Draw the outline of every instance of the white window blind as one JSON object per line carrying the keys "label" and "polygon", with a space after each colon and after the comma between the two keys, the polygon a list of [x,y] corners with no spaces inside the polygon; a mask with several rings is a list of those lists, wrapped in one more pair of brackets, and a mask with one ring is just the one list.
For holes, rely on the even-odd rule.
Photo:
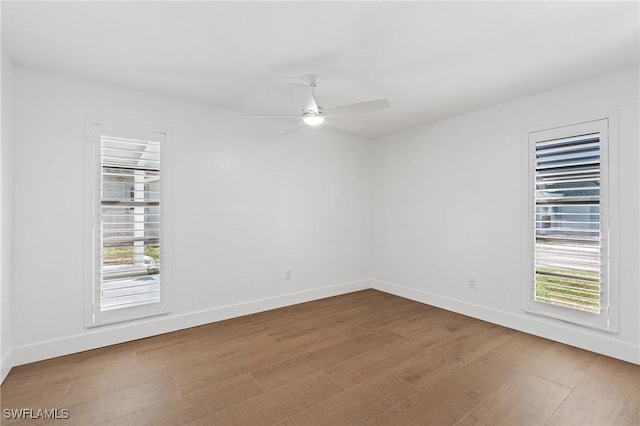
{"label": "white window blind", "polygon": [[100,226],[96,228],[98,234],[100,267],[99,276],[100,310],[104,311],[160,302],[161,285],[160,236],[161,209],[160,175],[161,157],[160,142],[100,135]]}
{"label": "white window blind", "polygon": [[601,143],[599,132],[536,142],[535,148],[535,301],[598,314],[602,308],[602,270],[601,185]]}
{"label": "white window blind", "polygon": [[84,253],[84,275],[86,282],[85,305],[85,325],[89,327],[168,313],[170,306],[170,264],[166,262],[168,249],[166,226],[170,211],[167,207],[168,188],[167,183],[167,132],[138,130],[127,127],[114,127],[87,120],[87,143],[85,147],[85,240],[88,248]]}
{"label": "white window blind", "polygon": [[529,133],[529,192],[530,214],[526,223],[531,240],[526,256],[531,267],[527,268],[523,298],[526,312],[539,314],[582,325],[612,332],[617,332],[617,287],[611,276],[618,277],[610,259],[610,210],[616,206],[617,192],[609,192],[612,172],[611,152],[609,117]]}

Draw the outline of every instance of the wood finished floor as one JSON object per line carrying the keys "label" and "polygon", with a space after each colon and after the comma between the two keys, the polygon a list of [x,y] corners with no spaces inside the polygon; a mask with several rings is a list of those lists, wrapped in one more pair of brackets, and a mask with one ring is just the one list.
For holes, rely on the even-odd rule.
{"label": "wood finished floor", "polygon": [[[14,368],[1,387],[2,408],[67,408],[71,418],[48,423],[62,425],[402,425],[426,424],[443,425],[640,425],[640,366],[606,357],[380,292],[367,290],[243,317]],[[2,424],[47,424],[40,420],[19,421],[2,419]]]}

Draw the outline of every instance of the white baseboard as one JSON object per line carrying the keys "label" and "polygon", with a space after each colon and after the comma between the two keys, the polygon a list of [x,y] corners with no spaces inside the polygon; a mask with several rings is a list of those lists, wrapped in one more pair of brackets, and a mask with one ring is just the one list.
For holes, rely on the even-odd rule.
{"label": "white baseboard", "polygon": [[5,375],[4,368],[7,364],[11,367],[102,347],[175,331],[228,319],[292,305],[367,289],[372,288],[372,282],[368,280],[361,280],[296,292],[224,306],[217,307],[206,310],[177,315],[171,314],[98,328],[87,329],[87,333],[11,348],[10,357],[10,363],[6,364],[3,358],[2,362],[3,372],[3,380]]}
{"label": "white baseboard", "polygon": [[1,355],[0,360],[0,384],[3,383],[10,371],[13,366],[12,359],[12,348],[6,351]]}
{"label": "white baseboard", "polygon": [[640,364],[640,347],[616,339],[611,334],[603,333],[547,318],[523,313],[521,315],[494,309],[408,287],[380,280],[371,280],[374,289],[444,309],[545,338],[636,364]]}

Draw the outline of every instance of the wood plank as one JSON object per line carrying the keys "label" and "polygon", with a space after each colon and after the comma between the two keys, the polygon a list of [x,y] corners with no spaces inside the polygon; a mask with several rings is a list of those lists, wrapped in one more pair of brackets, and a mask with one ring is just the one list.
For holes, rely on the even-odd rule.
{"label": "wood plank", "polygon": [[528,371],[528,367],[531,363],[552,346],[552,341],[535,336],[519,332],[514,332],[511,337],[480,356],[480,358],[497,365],[508,368]]}
{"label": "wood plank", "polygon": [[68,405],[70,415],[69,419],[65,420],[65,424],[74,425],[91,425],[113,419],[138,409],[150,406],[169,397],[177,395],[177,390],[172,380],[164,378],[155,379],[144,384],[121,391],[112,393],[102,397],[94,398],[74,404]]}
{"label": "wood plank", "polygon": [[186,394],[176,394],[169,398],[158,401],[153,405],[128,413],[128,420],[131,425],[139,426],[148,425],[179,425],[202,419],[218,411],[252,398],[264,392],[250,375],[244,374],[222,382],[215,383]]}
{"label": "wood plank", "polygon": [[59,407],[63,405],[72,382],[64,382],[62,383],[53,383],[30,388],[23,389],[19,392],[12,391],[5,393],[5,389],[4,384],[2,390],[2,408],[52,408]]}
{"label": "wood plank", "polygon": [[528,373],[518,372],[508,380],[494,393],[457,423],[456,426],[479,425],[513,424],[524,425],[538,425],[543,424],[549,418],[570,392],[570,389]]}
{"label": "wood plank", "polygon": [[508,339],[509,335],[504,333],[502,327],[487,327],[483,326],[473,329],[440,346],[425,351],[392,369],[393,373],[415,386],[423,389],[455,370],[467,364],[470,360],[483,354]]}
{"label": "wood plank", "polygon": [[456,336],[451,332],[436,328],[430,328],[419,333],[415,333],[412,338],[397,340],[366,352],[327,369],[328,374],[344,387],[350,387],[363,382],[369,378],[383,373],[407,360],[419,355],[428,349],[445,343]]}
{"label": "wood plank", "polygon": [[296,414],[311,406],[327,399],[343,391],[343,388],[323,372],[317,372],[282,386],[219,411],[206,417],[203,421],[212,424],[245,426],[246,425],[272,425]]}
{"label": "wood plank", "polygon": [[126,419],[121,417],[114,420],[134,426],[165,426],[180,425],[192,421],[192,407],[183,400],[178,394],[169,398],[159,401],[151,406],[134,411],[126,415]]}
{"label": "wood plank", "polygon": [[385,411],[415,394],[418,390],[391,374],[384,374],[372,378],[329,399],[319,403],[277,424],[282,426],[305,425],[330,425],[363,424],[373,421]]}
{"label": "wood plank", "polygon": [[435,327],[433,323],[434,321],[434,314],[431,312],[439,308],[431,308],[410,316],[404,316],[384,326],[384,328],[407,337],[410,337],[427,329],[431,329]]}
{"label": "wood plank", "polygon": [[338,326],[330,332],[325,330],[311,335],[305,335],[283,342],[278,342],[268,346],[257,347],[250,353],[228,359],[221,363],[208,361],[204,361],[196,365],[186,366],[174,370],[173,376],[176,383],[182,391],[192,390],[214,382],[227,379],[236,375],[267,367],[276,363],[340,343],[350,338],[357,336],[361,333],[350,332],[336,333]]}
{"label": "wood plank", "polygon": [[575,387],[571,393],[549,420],[546,424],[553,425],[638,425],[637,421],[640,414],[640,366],[603,356],[599,356]]}
{"label": "wood plank", "polygon": [[110,419],[100,423],[98,423],[98,426],[137,426],[135,425],[130,423],[128,415],[123,415],[116,418]]}
{"label": "wood plank", "polygon": [[423,390],[410,399],[388,411],[377,420],[375,424],[400,426],[409,425],[436,425],[453,424],[461,419],[492,393],[496,391],[515,371],[506,367],[502,367],[483,359],[476,359],[468,364]]}
{"label": "wood plank", "polygon": [[69,390],[63,404],[71,405],[96,398],[101,398],[105,396],[149,383],[160,378],[171,380],[169,373],[159,374],[141,366],[136,366],[131,368],[121,369],[115,368],[113,371],[99,374],[90,374],[78,378],[70,383]]}
{"label": "wood plank", "polygon": [[350,358],[385,344],[403,338],[399,335],[385,330],[379,331],[374,330],[320,349],[298,356],[252,372],[252,374],[265,389],[271,389],[304,376],[318,370],[324,369]]}
{"label": "wood plank", "polygon": [[588,370],[598,357],[598,355],[594,353],[559,343],[554,343],[542,353],[538,356],[526,363],[525,367],[527,371],[538,376],[567,387],[573,388]]}
{"label": "wood plank", "polygon": [[224,408],[243,401],[260,394],[264,392],[262,388],[249,373],[237,376],[230,379],[203,387],[193,391],[181,394],[182,400],[184,404],[190,407],[190,415],[194,418],[203,417]]}

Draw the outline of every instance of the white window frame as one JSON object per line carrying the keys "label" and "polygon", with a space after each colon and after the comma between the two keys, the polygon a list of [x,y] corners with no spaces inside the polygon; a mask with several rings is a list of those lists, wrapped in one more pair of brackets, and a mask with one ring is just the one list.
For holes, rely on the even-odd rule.
{"label": "white window frame", "polygon": [[[170,167],[171,133],[168,129],[139,130],[150,127],[125,124],[105,124],[103,120],[85,119],[84,167],[84,220],[83,275],[85,300],[84,323],[87,328],[170,313],[172,305],[171,277],[171,236],[169,230],[169,224],[172,218],[171,203],[172,194],[170,181],[171,175]],[[160,188],[162,200],[160,206],[161,223],[160,228],[161,241],[160,260],[160,302],[105,311],[100,311],[100,258],[96,255],[97,233],[95,227],[100,225],[100,212],[99,205],[101,174],[100,153],[100,139],[102,134],[119,135],[125,137],[151,140],[160,142],[162,159],[160,174]]]}
{"label": "white window frame", "polygon": [[[522,302],[524,312],[539,315],[611,333],[618,333],[618,270],[617,266],[618,252],[617,248],[618,234],[618,152],[618,114],[613,112],[595,117],[571,122],[559,123],[553,126],[541,126],[534,130],[526,132],[527,184],[527,205],[525,225],[525,247],[523,254]],[[600,197],[601,207],[601,229],[602,233],[601,250],[603,261],[606,260],[606,266],[602,268],[602,282],[601,303],[604,308],[600,314],[595,314],[535,301],[534,247],[535,235],[533,223],[535,215],[535,169],[536,165],[535,146],[538,141],[574,136],[599,131],[601,140],[601,193]]]}

